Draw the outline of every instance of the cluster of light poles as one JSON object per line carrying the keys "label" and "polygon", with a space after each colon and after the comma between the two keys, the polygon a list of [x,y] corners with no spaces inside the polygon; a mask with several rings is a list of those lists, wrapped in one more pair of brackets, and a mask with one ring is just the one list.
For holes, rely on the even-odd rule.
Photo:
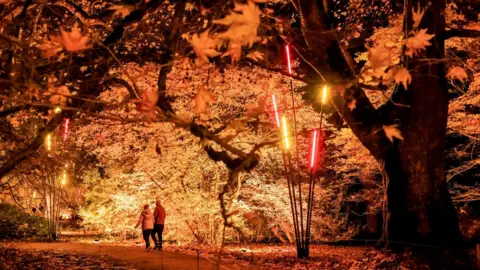
{"label": "cluster of light poles", "polygon": [[[69,164],[65,163],[63,170],[58,179],[55,177],[48,177],[48,188],[44,187],[45,195],[45,199],[47,206],[47,214],[49,233],[53,240],[56,240],[56,233],[59,215],[59,203],[61,196],[62,192],[62,188],[67,185],[68,181],[68,175],[67,173],[68,165]],[[64,128],[62,136],[65,144],[68,139],[70,127],[70,119],[65,117],[64,122]],[[49,154],[53,151],[52,137],[52,133],[46,134],[44,144],[46,149]],[[61,112],[61,108],[57,107],[54,111],[57,114]],[[57,182],[59,182],[59,191],[58,189],[59,196],[57,196]],[[34,190],[33,197],[35,198],[36,194]]]}
{"label": "cluster of light poles", "polygon": [[[311,230],[311,224],[314,196],[315,183],[316,161],[319,145],[319,139],[322,134],[323,106],[325,104],[327,95],[327,87],[324,85],[321,98],[321,107],[319,128],[313,131],[309,167],[309,184],[306,211],[306,217],[304,214],[303,208],[301,177],[299,169],[298,147],[296,123],[295,100],[293,86],[293,80],[290,78],[290,88],[292,100],[292,107],[294,126],[293,135],[295,143],[295,159],[292,163],[292,155],[291,144],[289,138],[288,126],[286,116],[284,115],[280,117],[275,97],[275,95],[272,95],[272,101],[274,109],[275,120],[281,134],[283,148],[281,147],[285,173],[287,182],[292,216],[295,234],[295,240],[297,248],[297,254],[298,258],[307,258],[309,255],[309,249]],[[287,65],[289,74],[292,74],[289,45],[286,46]],[[297,187],[298,191],[295,190]]]}
{"label": "cluster of light poles", "polygon": [[[64,143],[66,143],[68,139],[70,128],[70,119],[65,117],[64,122],[64,128],[62,136],[63,138]],[[50,153],[52,150],[52,135],[53,134],[50,133],[46,134],[45,139],[44,146],[45,144],[46,150]],[[65,166],[60,182],[63,187],[67,184],[67,172],[68,164],[65,164]],[[60,107],[56,107],[53,111],[57,114],[62,112],[60,111],[62,111]]]}

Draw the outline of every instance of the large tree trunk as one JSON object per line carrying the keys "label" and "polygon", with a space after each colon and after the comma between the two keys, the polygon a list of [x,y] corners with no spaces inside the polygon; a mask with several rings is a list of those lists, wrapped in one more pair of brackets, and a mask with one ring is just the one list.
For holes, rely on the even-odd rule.
{"label": "large tree trunk", "polygon": [[[421,243],[445,246],[457,246],[462,240],[458,224],[457,214],[449,195],[445,179],[445,142],[448,113],[448,103],[447,82],[445,78],[445,67],[443,62],[427,65],[414,59],[408,59],[407,69],[411,72],[413,79],[407,91],[400,89],[392,98],[411,107],[403,109],[397,109],[397,117],[401,120],[400,129],[404,137],[404,141],[387,150],[383,159],[385,163],[385,170],[389,180],[387,189],[389,214],[388,225],[388,234],[389,240],[402,242]],[[434,33],[436,37],[442,37],[445,30],[445,21],[444,14],[445,0],[435,0],[429,3],[420,0],[420,7],[428,8],[418,29],[428,28],[428,33]],[[435,37],[422,58],[437,59],[444,59],[444,41]],[[407,7],[407,21],[408,29],[412,29],[411,11],[413,7],[417,8],[419,0],[409,0]]]}
{"label": "large tree trunk", "polygon": [[[440,59],[444,58],[444,42],[441,38],[445,30],[445,0],[407,0],[407,22],[409,33],[413,25],[411,17],[412,7],[428,8],[418,29],[427,28],[429,34],[435,33],[436,38],[430,40],[431,44],[423,54],[414,59],[405,59],[413,80],[407,91],[399,88],[392,98],[395,102],[409,105],[408,108],[395,106],[391,101],[375,110],[362,90],[357,87],[353,87],[332,94],[332,103],[362,143],[383,166],[388,184],[387,188],[388,218],[387,223],[388,241],[404,243],[456,247],[462,242],[457,215],[449,195],[445,179],[445,143],[448,106],[447,83],[445,77],[445,67],[443,63],[426,64],[417,58]],[[352,80],[351,76],[346,76],[345,70],[351,69],[351,59],[340,49],[329,49],[328,58],[337,60],[334,66],[323,60],[325,49],[310,47],[319,57],[312,62],[322,71],[329,69],[327,80],[330,84],[338,82],[341,73],[344,80]],[[314,8],[321,11],[324,9],[320,1],[297,1],[301,15],[307,17],[302,20],[302,27],[305,33],[315,32],[319,22],[325,22],[326,13],[319,12],[323,18],[313,19],[316,14],[308,11]],[[382,131],[382,125],[392,125],[399,121],[404,140],[391,143]],[[356,102],[356,109],[352,111],[348,109],[348,104],[353,98]],[[306,37],[307,45],[318,43],[319,38],[312,40]],[[339,43],[331,42],[332,47],[340,47]],[[325,31],[325,27],[321,27],[318,31]],[[331,76],[335,71],[338,76]]]}

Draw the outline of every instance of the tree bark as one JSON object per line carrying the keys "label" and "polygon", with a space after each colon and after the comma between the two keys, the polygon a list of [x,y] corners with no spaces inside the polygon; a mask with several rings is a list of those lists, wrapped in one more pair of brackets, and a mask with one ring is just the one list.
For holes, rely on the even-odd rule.
{"label": "tree bark", "polygon": [[[388,208],[390,216],[388,223],[388,235],[390,240],[446,246],[458,246],[462,240],[458,224],[457,214],[449,195],[445,179],[445,144],[448,113],[448,97],[447,82],[445,78],[445,67],[443,62],[427,65],[423,65],[414,59],[406,64],[411,73],[413,78],[407,92],[402,88],[393,98],[405,104],[410,104],[410,108],[399,110],[398,115],[401,121],[400,128],[404,137],[404,141],[396,144],[385,152],[385,168],[389,182],[387,190],[388,200]],[[436,37],[443,37],[445,30],[445,0],[425,1],[409,0],[407,6],[407,23],[409,31],[412,27],[411,10],[419,5],[427,8],[419,29],[427,28],[430,34],[434,33]],[[444,42],[441,38],[434,38],[422,57],[433,59],[443,59],[445,50]]]}
{"label": "tree bark", "polygon": [[[355,134],[363,144],[379,162],[384,165],[384,169],[388,183],[387,187],[388,217],[387,225],[388,239],[392,242],[441,246],[446,247],[458,247],[462,242],[456,211],[449,195],[445,179],[445,156],[444,152],[448,111],[447,83],[445,77],[445,67],[443,62],[427,65],[418,61],[405,59],[408,70],[412,73],[413,80],[407,91],[400,88],[391,99],[396,102],[409,105],[409,108],[399,107],[389,102],[375,110],[361,89],[354,87],[343,89],[332,94],[331,101]],[[411,30],[413,24],[411,15],[412,7],[421,7],[427,9],[419,29],[427,28],[429,34],[434,33],[436,37],[445,37],[445,0],[409,0],[407,6],[407,24]],[[330,42],[331,46],[339,48],[330,48],[328,58],[336,61],[335,65],[324,59],[325,48],[309,47],[318,57],[312,62],[316,65],[328,65],[331,71],[338,75],[328,75],[327,81],[338,83],[340,76],[345,81],[353,78],[344,72],[349,69],[349,58],[341,51],[339,42]],[[302,20],[302,33],[313,33],[316,29],[323,32],[327,28],[318,26],[318,22],[325,22],[327,17],[320,1],[308,0],[298,2],[300,12],[314,8],[320,11],[302,14],[308,17]],[[419,57],[444,59],[444,42],[442,38],[429,40],[433,44]],[[399,120],[404,141],[389,142],[382,130],[382,125],[392,125]],[[356,100],[356,109],[352,111],[346,107],[352,98]],[[306,37],[306,44],[315,44],[315,42]],[[324,66],[316,67],[320,70],[325,70]],[[311,17],[320,14],[317,20]],[[322,40],[324,44],[329,43]]]}

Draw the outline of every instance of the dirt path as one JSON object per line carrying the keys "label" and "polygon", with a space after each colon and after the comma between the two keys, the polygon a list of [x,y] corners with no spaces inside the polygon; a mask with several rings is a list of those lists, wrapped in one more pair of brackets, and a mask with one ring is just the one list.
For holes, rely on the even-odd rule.
{"label": "dirt path", "polygon": [[[18,249],[51,250],[58,250],[68,252],[72,252],[103,257],[107,256],[114,260],[122,261],[136,266],[141,269],[162,269],[167,270],[172,269],[176,269],[180,270],[185,269],[198,269],[204,270],[216,269],[215,263],[207,258],[200,257],[199,269],[197,267],[197,257],[191,255],[175,252],[165,251],[161,252],[155,251],[146,252],[140,247],[129,247],[111,246],[99,244],[63,243],[12,243],[5,246]],[[220,269],[225,270],[261,270],[258,267],[246,264],[222,263]]]}

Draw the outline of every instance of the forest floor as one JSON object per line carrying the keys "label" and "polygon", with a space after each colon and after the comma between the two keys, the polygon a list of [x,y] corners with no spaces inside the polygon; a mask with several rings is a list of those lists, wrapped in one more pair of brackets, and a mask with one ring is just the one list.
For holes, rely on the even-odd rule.
{"label": "forest floor", "polygon": [[[134,269],[162,269],[166,270],[171,269],[197,269],[197,256],[183,253],[176,251],[171,251],[166,247],[163,252],[155,251],[145,252],[142,247],[132,247],[109,245],[101,243],[94,244],[61,242],[51,243],[27,242],[17,242],[15,243],[4,243],[0,250],[0,269],[123,269],[127,270]],[[220,269],[245,270],[255,270],[263,268],[252,265],[245,261],[239,261],[231,263],[222,261]],[[199,259],[199,269],[215,269],[215,261],[202,256]]]}
{"label": "forest floor", "polygon": [[[130,241],[125,243],[115,242],[99,242],[95,244],[90,243],[68,242],[47,243],[29,242],[5,243],[0,248],[0,268],[9,269],[158,269],[197,269],[197,251],[201,251],[199,259],[199,269],[215,269],[215,263],[217,254],[214,249],[206,246],[186,246],[166,245],[163,252],[155,251],[145,252],[140,244]],[[420,265],[411,259],[408,253],[401,255],[396,255],[386,251],[368,247],[350,247],[319,245],[312,246],[309,259],[296,259],[295,246],[256,244],[254,245],[226,245],[222,257],[221,269],[255,270],[268,269],[311,269],[429,269],[424,265]]]}

